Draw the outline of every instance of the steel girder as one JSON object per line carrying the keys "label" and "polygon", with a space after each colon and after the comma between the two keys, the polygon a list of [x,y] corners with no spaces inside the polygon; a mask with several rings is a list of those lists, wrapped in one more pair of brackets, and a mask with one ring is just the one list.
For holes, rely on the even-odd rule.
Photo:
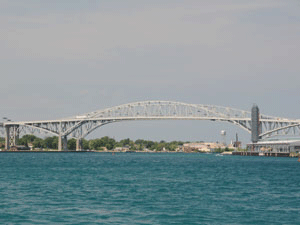
{"label": "steel girder", "polygon": [[297,122],[277,121],[263,121],[262,124],[263,131],[260,135],[261,138],[266,138],[274,136],[287,136],[285,135],[299,136],[300,134],[300,124]]}
{"label": "steel girder", "polygon": [[[227,107],[208,105],[190,104],[171,101],[143,101],[141,102],[137,102],[125,104],[68,118],[64,118],[59,120],[28,121],[18,122],[4,122],[3,126],[15,127],[19,133],[23,132],[25,133],[44,132],[61,137],[71,136],[78,139],[82,139],[99,127],[110,123],[123,121],[140,120],[205,120],[230,122],[242,128],[250,133],[251,131],[251,112]],[[270,116],[260,115],[260,122],[262,126],[262,131],[260,137],[266,137],[275,134],[281,133],[285,134],[297,131],[300,133],[300,120],[292,120]]]}

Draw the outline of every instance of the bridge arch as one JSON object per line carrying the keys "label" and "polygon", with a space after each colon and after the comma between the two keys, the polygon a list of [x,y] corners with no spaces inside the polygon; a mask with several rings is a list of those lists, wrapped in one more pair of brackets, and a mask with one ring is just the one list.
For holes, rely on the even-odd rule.
{"label": "bridge arch", "polygon": [[250,112],[246,111],[227,107],[208,105],[192,104],[170,101],[145,101],[141,102],[137,102],[125,104],[88,113],[70,118],[71,119],[82,119],[82,124],[81,128],[84,127],[83,131],[80,138],[84,138],[93,131],[106,124],[123,121],[138,120],[199,120],[222,121],[229,122],[236,125],[249,132],[251,132],[250,117]]}
{"label": "bridge arch", "polygon": [[[194,104],[172,101],[158,101],[143,101],[124,104],[75,116],[56,120],[31,121],[15,122],[8,122],[2,123],[2,126],[6,128],[6,136],[8,140],[10,135],[14,135],[22,129],[24,130],[28,129],[48,132],[58,136],[61,144],[63,138],[65,142],[67,137],[70,135],[80,140],[98,128],[110,123],[125,121],[140,120],[204,120],[228,122],[234,124],[250,133],[252,128],[251,112],[243,110],[227,107],[210,105]],[[283,130],[300,130],[300,120],[293,120],[259,114],[259,122],[262,129],[260,134],[260,138],[264,137]]]}

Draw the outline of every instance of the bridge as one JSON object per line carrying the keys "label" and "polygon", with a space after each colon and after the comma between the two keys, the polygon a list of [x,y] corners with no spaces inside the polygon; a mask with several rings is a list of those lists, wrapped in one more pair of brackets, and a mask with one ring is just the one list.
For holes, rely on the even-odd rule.
{"label": "bridge", "polygon": [[22,133],[39,133],[43,132],[58,136],[59,141],[58,146],[58,150],[67,150],[67,138],[70,136],[77,139],[77,150],[82,149],[82,139],[98,128],[107,124],[124,121],[143,120],[206,120],[218,122],[228,122],[237,126],[245,130],[250,133],[252,142],[255,143],[262,139],[277,135],[300,135],[300,120],[288,119],[260,114],[259,109],[256,105],[253,106],[251,112],[243,110],[227,107],[208,105],[192,104],[170,101],[144,101],[131,103],[121,105],[72,117],[55,120],[22,121],[18,122],[7,121],[0,123],[0,127],[2,128],[2,132],[5,136],[5,148],[8,150],[12,146],[16,145],[19,137]]}

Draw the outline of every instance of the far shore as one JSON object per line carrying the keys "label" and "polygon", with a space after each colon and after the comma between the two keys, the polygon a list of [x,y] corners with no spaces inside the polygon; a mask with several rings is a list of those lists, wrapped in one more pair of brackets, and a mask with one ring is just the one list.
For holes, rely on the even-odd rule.
{"label": "far shore", "polygon": [[105,151],[95,150],[78,150],[80,151],[72,150],[63,150],[61,151],[53,149],[48,149],[50,150],[19,150],[15,151],[7,150],[0,150],[0,153],[21,153],[19,152],[25,153],[23,152],[30,153],[75,153],[73,152],[78,153],[92,152],[101,153],[205,153],[210,153],[208,152],[200,152],[192,151],[194,152],[172,151],[119,151],[109,150]]}
{"label": "far shore", "polygon": [[1,150],[0,148],[0,153],[88,153],[108,153],[112,154],[121,153],[188,153],[209,154],[214,154],[222,156],[226,155],[241,156],[255,156],[276,157],[287,157],[294,158],[299,157],[299,163],[300,161],[300,154],[296,154],[290,153],[291,154],[283,153],[276,153],[270,154],[267,153],[263,155],[259,155],[259,154],[255,152],[238,151],[230,152],[232,151],[222,152],[209,152],[193,151],[189,152],[179,151],[138,151],[140,150],[132,151],[122,151],[108,150],[104,151],[96,150],[82,150],[78,151],[74,150],[65,150],[61,151],[53,149],[43,150],[20,150],[14,151],[8,150]]}

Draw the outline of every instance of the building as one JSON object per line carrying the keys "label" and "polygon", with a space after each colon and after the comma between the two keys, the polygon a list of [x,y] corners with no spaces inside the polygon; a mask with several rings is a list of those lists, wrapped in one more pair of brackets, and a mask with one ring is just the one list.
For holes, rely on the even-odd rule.
{"label": "building", "polygon": [[213,152],[215,149],[224,148],[226,147],[222,144],[218,143],[207,143],[201,142],[199,143],[185,143],[183,146],[183,151],[186,152],[191,152],[195,151],[204,152]]}
{"label": "building", "polygon": [[249,151],[261,153],[293,153],[291,152],[299,153],[300,151],[300,140],[278,140],[274,141],[260,141],[256,143],[247,144],[247,148]]}
{"label": "building", "polygon": [[119,152],[126,152],[130,151],[130,147],[126,146],[122,147],[116,147],[114,150],[114,151]]}
{"label": "building", "polygon": [[240,141],[236,141],[233,143],[233,147],[236,148],[241,148],[242,147],[242,143]]}

